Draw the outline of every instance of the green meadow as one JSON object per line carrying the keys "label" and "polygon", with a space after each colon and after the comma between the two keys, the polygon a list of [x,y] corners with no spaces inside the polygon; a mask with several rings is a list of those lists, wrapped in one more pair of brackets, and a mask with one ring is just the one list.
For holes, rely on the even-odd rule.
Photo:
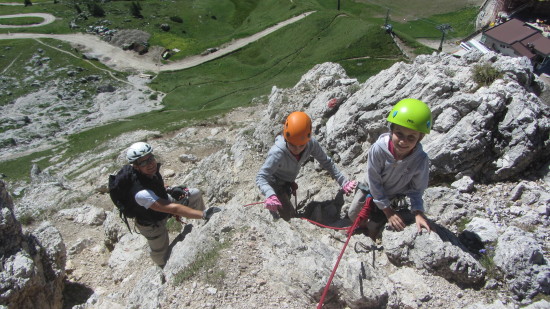
{"label": "green meadow", "polygon": [[[399,1],[343,1],[337,11],[337,1],[319,0],[294,1],[262,0],[217,0],[176,1],[140,0],[142,19],[131,16],[129,1],[113,1],[100,4],[105,13],[104,17],[94,17],[88,14],[87,19],[77,19],[75,3],[86,16],[87,6],[77,1],[35,2],[33,6],[23,7],[2,6],[2,14],[40,12],[53,14],[59,18],[55,23],[42,27],[17,29],[17,32],[64,33],[84,31],[89,26],[106,24],[111,29],[140,29],[151,33],[150,44],[180,50],[170,61],[200,53],[207,48],[218,46],[233,39],[248,36],[300,13],[316,11],[306,18],[285,27],[229,55],[186,70],[160,73],[150,85],[153,90],[166,93],[161,110],[139,115],[69,136],[68,141],[52,149],[0,163],[0,172],[12,179],[26,179],[32,162],[37,162],[43,168],[58,161],[73,157],[123,133],[138,129],[158,130],[162,134],[179,129],[191,123],[222,114],[236,107],[250,105],[253,98],[269,95],[272,86],[291,87],[314,65],[325,62],[337,62],[345,68],[348,75],[362,82],[399,61],[406,61],[383,28],[388,8],[387,4]],[[463,25],[473,25],[477,9],[467,7],[466,1],[452,1],[451,11],[423,12],[419,19],[397,23],[391,20],[395,30],[418,53],[430,53],[434,51],[417,43],[415,39],[429,37],[439,39],[441,33],[434,26],[441,23],[449,23],[467,35],[469,30]],[[24,76],[23,62],[41,45],[38,40],[0,40],[0,48],[3,52],[0,62],[1,69],[10,66],[3,75]],[[105,72],[111,71],[124,80],[126,74],[113,71],[95,62],[95,66],[76,57],[68,57],[59,53],[59,59],[52,57],[50,65],[57,67],[72,65],[85,67],[91,73],[103,74],[105,79],[109,78]],[[33,90],[22,87],[14,91],[13,99]],[[74,54],[74,50],[69,45],[57,42],[55,46]],[[80,27],[76,29],[69,29],[68,22],[74,19]],[[160,30],[161,23],[170,25],[170,31]],[[52,159],[62,149],[63,154]],[[47,76],[43,78],[60,78],[55,76]],[[0,29],[5,34],[8,29]],[[389,17],[393,16],[391,7]]]}

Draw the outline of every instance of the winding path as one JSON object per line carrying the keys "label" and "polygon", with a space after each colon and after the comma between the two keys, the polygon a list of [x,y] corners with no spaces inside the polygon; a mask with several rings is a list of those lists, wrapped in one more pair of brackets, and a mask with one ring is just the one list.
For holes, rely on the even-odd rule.
{"label": "winding path", "polygon": [[[141,56],[131,51],[125,51],[120,48],[105,42],[95,35],[78,33],[76,34],[50,34],[28,33],[16,33],[0,34],[0,39],[33,39],[48,38],[60,40],[68,42],[72,44],[83,46],[85,51],[94,55],[103,63],[113,69],[120,71],[154,72],[173,71],[190,68],[233,52],[285,26],[299,21],[314,12],[307,12],[281,22],[262,31],[248,37],[234,40],[220,47],[217,51],[204,56],[200,55],[191,56],[177,61],[164,64],[160,62],[160,59],[151,59],[151,57],[146,55]],[[48,14],[35,13],[31,14],[5,15],[0,18],[12,17],[31,16],[43,17],[46,20],[40,24],[28,26],[35,26],[42,25],[55,21],[55,16]],[[1,28],[9,28],[5,25],[0,25]]]}
{"label": "winding path", "polygon": [[[23,14],[4,15],[0,15],[0,28],[8,28],[37,27],[46,25],[55,21],[55,16],[47,13],[21,13]],[[10,18],[19,18],[22,17],[37,17],[45,19],[41,22],[37,24],[25,25],[2,25],[1,23],[1,19]]]}

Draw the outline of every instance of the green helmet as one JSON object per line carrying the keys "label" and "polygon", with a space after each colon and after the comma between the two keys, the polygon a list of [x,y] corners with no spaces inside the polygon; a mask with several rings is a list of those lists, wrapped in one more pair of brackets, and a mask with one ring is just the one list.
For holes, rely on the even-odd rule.
{"label": "green helmet", "polygon": [[387,117],[387,121],[419,132],[429,134],[432,126],[432,116],[430,108],[423,102],[416,99],[408,98],[400,101],[395,105]]}

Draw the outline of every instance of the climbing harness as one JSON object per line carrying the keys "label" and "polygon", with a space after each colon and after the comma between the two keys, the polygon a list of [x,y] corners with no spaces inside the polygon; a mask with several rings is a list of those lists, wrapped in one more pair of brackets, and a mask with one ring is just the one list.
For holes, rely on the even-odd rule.
{"label": "climbing harness", "polygon": [[390,200],[390,206],[394,211],[399,212],[404,211],[409,209],[409,205],[406,199],[406,196],[402,194],[399,194]]}

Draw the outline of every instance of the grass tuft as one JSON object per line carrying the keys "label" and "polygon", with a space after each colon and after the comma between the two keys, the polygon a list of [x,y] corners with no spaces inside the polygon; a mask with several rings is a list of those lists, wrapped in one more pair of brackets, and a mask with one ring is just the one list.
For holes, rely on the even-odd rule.
{"label": "grass tuft", "polygon": [[222,250],[230,246],[230,242],[225,242],[223,243],[217,242],[211,249],[204,252],[194,261],[184,269],[176,274],[174,278],[174,285],[181,285],[183,282],[204,272],[205,276],[206,282],[217,286],[225,276],[225,272],[222,270],[215,270],[215,266]]}

